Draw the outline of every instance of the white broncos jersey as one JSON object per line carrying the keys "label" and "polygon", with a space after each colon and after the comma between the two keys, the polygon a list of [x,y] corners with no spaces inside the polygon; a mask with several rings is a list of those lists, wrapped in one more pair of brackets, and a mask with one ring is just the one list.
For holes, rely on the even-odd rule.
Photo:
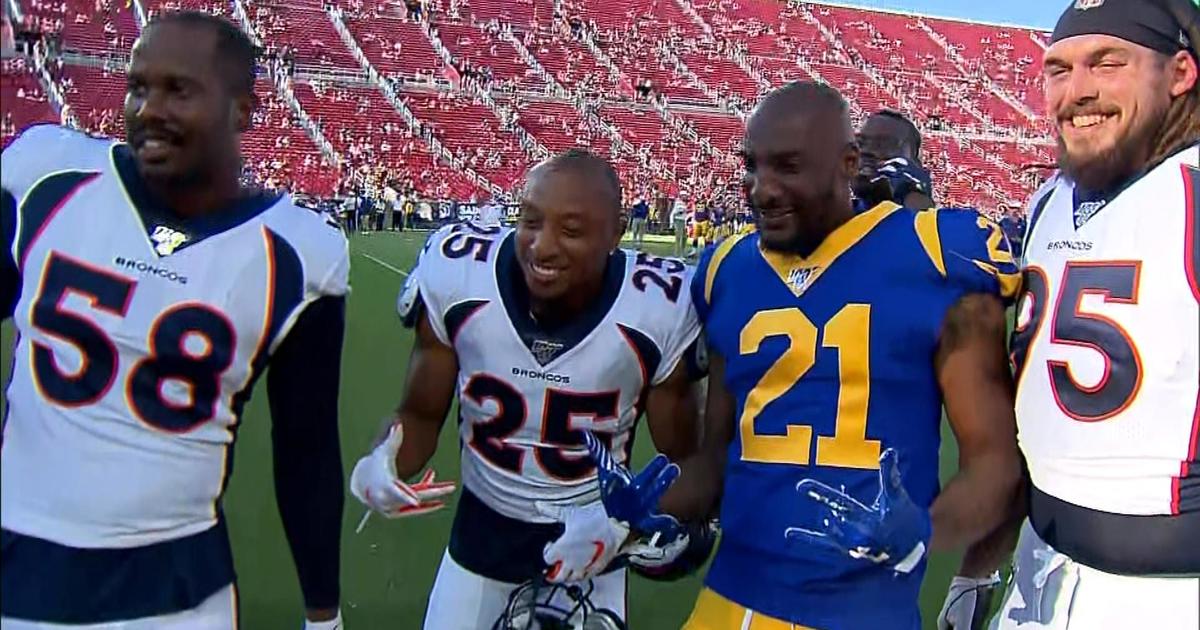
{"label": "white broncos jersey", "polygon": [[454,348],[459,363],[458,388],[463,485],[498,513],[528,522],[549,522],[535,511],[534,502],[579,503],[596,500],[595,468],[583,447],[581,431],[588,430],[609,441],[616,459],[627,462],[635,427],[648,389],[668,378],[699,334],[699,322],[688,291],[690,271],[682,262],[619,250],[612,256],[606,281],[594,308],[560,330],[543,332],[531,318],[523,276],[514,255],[515,231],[463,223],[445,227],[430,238],[400,297],[400,313],[407,316],[419,298],[438,339]]}
{"label": "white broncos jersey", "polygon": [[177,230],[167,226],[171,218],[152,206],[129,169],[134,168],[127,146],[51,125],[29,129],[3,152],[2,184],[20,205],[10,250],[0,253],[15,260],[22,289],[12,317],[18,331],[0,461],[0,520],[5,529],[78,548],[116,548],[140,546],[198,533],[214,526],[229,467],[228,455],[250,385],[307,304],[321,296],[347,293],[348,259],[346,239],[316,214],[292,204],[288,198],[263,198]]}
{"label": "white broncos jersey", "polygon": [[1200,510],[1200,464],[1197,460],[1197,433],[1200,428],[1200,208],[1199,148],[1194,146],[1172,156],[1110,199],[1086,199],[1062,176],[1056,176],[1034,196],[1025,245],[1024,295],[1018,304],[1017,326],[1012,347],[1019,378],[1016,409],[1020,441],[1034,486],[1068,503],[1107,512],[1136,515],[1161,515]]}

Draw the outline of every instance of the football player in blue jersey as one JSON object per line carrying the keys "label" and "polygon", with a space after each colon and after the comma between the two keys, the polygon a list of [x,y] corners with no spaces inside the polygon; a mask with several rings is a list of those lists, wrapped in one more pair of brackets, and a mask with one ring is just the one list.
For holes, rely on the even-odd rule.
{"label": "football player in blue jersey", "polygon": [[242,187],[240,136],[249,129],[255,104],[255,45],[233,23],[201,12],[160,14],[143,29],[130,54],[125,102],[126,142],[92,137],[71,129],[46,124],[26,130],[3,152],[0,271],[0,319],[11,319],[17,332],[3,433],[0,586],[0,626],[7,630],[54,628],[121,628],[127,630],[224,630],[238,627],[236,577],[221,501],[231,470],[234,439],[254,384],[267,368],[276,499],[295,563],[310,629],[339,629],[339,546],[343,498],[337,407],[349,261],[345,237],[320,216],[294,204],[290,197]]}
{"label": "football player in blue jersey", "polygon": [[860,152],[860,167],[852,185],[859,211],[869,210],[882,201],[890,201],[909,208],[923,210],[934,206],[930,174],[920,163],[921,135],[916,126],[900,112],[884,109],[867,118],[857,135]]}
{"label": "football player in blue jersey", "polygon": [[[681,475],[659,504],[664,511],[691,520],[706,515],[720,496],[721,542],[686,630],[799,627],[829,629],[920,628],[918,594],[929,550],[970,547],[1010,520],[1022,482],[1013,418],[1013,385],[1006,354],[1005,307],[1019,286],[1015,265],[999,228],[972,211],[914,211],[886,201],[858,214],[852,207],[849,185],[859,171],[859,154],[843,99],[834,88],[814,83],[792,83],[767,95],[749,120],[743,146],[744,192],[757,218],[758,233],[730,238],[703,256],[693,282],[694,301],[707,330],[710,376],[703,443],[697,455],[681,462]],[[959,446],[959,472],[939,490],[939,445],[943,405]]]}

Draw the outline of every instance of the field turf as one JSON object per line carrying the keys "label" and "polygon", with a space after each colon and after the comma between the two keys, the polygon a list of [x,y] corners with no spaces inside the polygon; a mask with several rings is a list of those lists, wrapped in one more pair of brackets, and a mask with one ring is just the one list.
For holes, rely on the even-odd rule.
{"label": "field turf", "polygon": [[[401,327],[394,309],[397,292],[424,239],[425,233],[379,233],[352,237],[351,286],[342,376],[341,408],[341,444],[347,481],[354,462],[367,448],[382,419],[396,404],[404,378],[412,336]],[[299,589],[274,502],[266,395],[261,384],[246,410],[236,443],[233,475],[225,501],[238,571],[242,627],[248,630],[294,630],[301,627],[302,606]],[[373,517],[360,535],[353,532],[365,509],[348,494],[343,520],[342,603],[347,630],[413,630],[421,627],[426,598],[448,539],[453,507],[429,516],[393,521]],[[630,626],[635,630],[664,630],[679,627],[687,617],[701,584],[699,577],[668,584],[652,582],[631,576],[629,590]],[[942,555],[933,557],[921,596],[926,628],[932,628],[948,583],[957,565],[957,557]],[[448,422],[432,464],[443,479],[458,479],[457,439],[453,422]],[[955,470],[957,454],[952,437],[943,427],[942,476]],[[3,340],[4,383],[11,360],[11,324],[5,324]],[[638,440],[634,463],[640,466],[651,454],[650,440]],[[665,254],[668,245],[650,244],[648,250]]]}

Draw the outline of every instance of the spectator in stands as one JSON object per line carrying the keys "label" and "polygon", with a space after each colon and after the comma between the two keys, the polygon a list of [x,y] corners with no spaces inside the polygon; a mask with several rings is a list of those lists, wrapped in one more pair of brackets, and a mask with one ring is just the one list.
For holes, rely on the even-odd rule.
{"label": "spectator in stands", "polygon": [[865,211],[884,201],[890,201],[915,209],[926,209],[934,206],[930,174],[920,163],[921,135],[916,126],[900,112],[885,109],[866,119],[856,137],[861,151],[861,166],[859,174],[853,183],[853,188],[860,211]]}
{"label": "spectator in stands", "polygon": [[631,208],[631,226],[632,236],[635,246],[640,249],[643,245],[646,225],[649,215],[649,206],[643,195],[639,196]]}

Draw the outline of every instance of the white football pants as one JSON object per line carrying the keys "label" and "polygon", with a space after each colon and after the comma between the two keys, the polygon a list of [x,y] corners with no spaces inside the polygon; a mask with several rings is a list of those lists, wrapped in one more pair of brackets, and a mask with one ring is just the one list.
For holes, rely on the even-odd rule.
{"label": "white football pants", "polygon": [[0,618],[0,630],[235,630],[238,626],[236,615],[237,607],[237,596],[235,587],[231,584],[210,596],[195,608],[176,613],[133,620],[81,625],[69,625],[5,618]]}
{"label": "white football pants", "polygon": [[1140,577],[1111,574],[1079,563],[1046,544],[1027,521],[1022,528],[1014,560],[1014,578],[1001,611],[992,621],[991,630],[1195,630],[1200,627],[1200,577]]}
{"label": "white football pants", "polygon": [[[453,560],[447,551],[444,555],[431,592],[424,622],[424,630],[490,630],[506,608],[511,593],[519,586],[494,580],[472,573]],[[594,588],[589,598],[596,608],[609,610],[624,620],[626,613],[626,569],[620,569],[593,579]],[[564,592],[559,590],[551,600],[551,604],[568,609],[574,607]]]}

